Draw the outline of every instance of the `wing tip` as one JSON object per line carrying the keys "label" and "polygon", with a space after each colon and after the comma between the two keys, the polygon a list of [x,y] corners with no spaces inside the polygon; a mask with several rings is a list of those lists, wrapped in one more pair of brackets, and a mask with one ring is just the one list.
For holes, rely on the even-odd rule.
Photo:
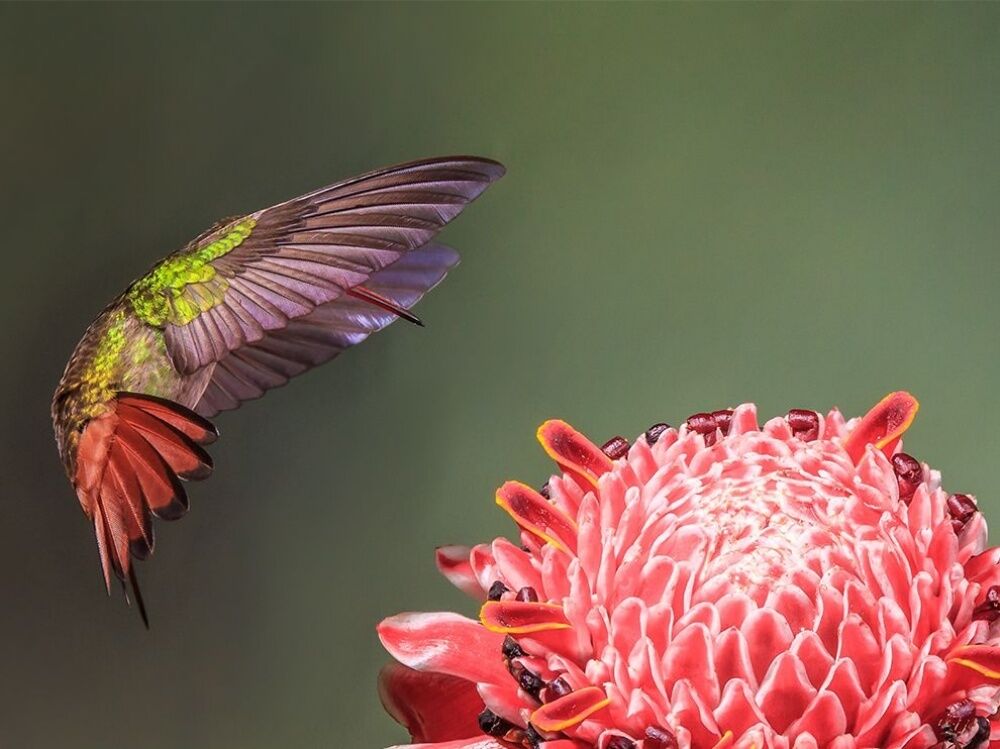
{"label": "wing tip", "polygon": [[430,157],[388,167],[378,172],[400,170],[430,166],[439,166],[449,164],[461,164],[478,167],[477,173],[481,174],[490,183],[497,181],[505,175],[507,170],[505,165],[499,161],[488,157],[469,154],[457,154],[448,156]]}

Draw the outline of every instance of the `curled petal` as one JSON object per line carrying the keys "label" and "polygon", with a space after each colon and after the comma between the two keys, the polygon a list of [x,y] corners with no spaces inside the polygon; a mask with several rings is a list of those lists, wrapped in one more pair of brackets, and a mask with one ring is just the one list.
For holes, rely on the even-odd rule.
{"label": "curled petal", "polygon": [[504,682],[510,678],[499,656],[503,642],[503,636],[488,630],[475,621],[450,613],[431,613],[427,614],[401,614],[384,620],[378,627],[378,633],[383,645],[396,660],[416,670],[444,673],[477,682],[494,683]]}
{"label": "curled petal", "polygon": [[607,706],[611,702],[602,689],[591,686],[568,694],[544,705],[536,710],[531,716],[530,723],[541,731],[552,732],[560,732],[578,724]]}
{"label": "curled petal", "polygon": [[552,630],[567,629],[571,626],[565,615],[564,609],[560,605],[538,602],[506,601],[490,601],[483,605],[480,614],[480,619],[485,628],[495,633],[512,634],[527,634]]}
{"label": "curled petal", "polygon": [[959,685],[967,689],[987,684],[1000,686],[1000,647],[985,645],[969,645],[954,649],[947,658],[949,683],[952,687]]}
{"label": "curled petal", "polygon": [[394,662],[383,668],[379,678],[379,694],[386,711],[401,725],[409,731],[414,741],[438,742],[481,736],[477,718],[482,709],[482,701],[473,682],[444,674],[418,671]]}
{"label": "curled petal", "polygon": [[598,478],[612,469],[613,463],[604,452],[566,422],[559,420],[548,420],[538,428],[537,437],[547,454],[563,469],[583,481],[583,486],[596,486]]}
{"label": "curled petal", "polygon": [[904,391],[899,391],[890,394],[884,398],[863,417],[861,421],[849,435],[844,444],[844,448],[856,465],[864,454],[866,446],[870,444],[883,451],[887,456],[891,454],[902,435],[912,423],[919,408],[919,403],[912,395]]}
{"label": "curled petal", "polygon": [[565,552],[575,553],[577,529],[575,521],[568,517],[537,491],[522,483],[508,480],[496,493],[496,503],[510,514],[518,525],[559,549]]}
{"label": "curled petal", "polygon": [[471,597],[480,600],[484,600],[486,596],[470,561],[472,551],[468,546],[442,546],[436,550],[435,559],[439,572],[457,588]]}

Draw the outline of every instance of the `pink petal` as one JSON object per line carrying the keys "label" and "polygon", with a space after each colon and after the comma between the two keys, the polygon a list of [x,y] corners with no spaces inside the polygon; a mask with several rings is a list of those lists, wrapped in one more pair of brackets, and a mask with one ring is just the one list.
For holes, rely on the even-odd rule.
{"label": "pink petal", "polygon": [[796,736],[802,733],[809,733],[820,746],[824,746],[840,735],[847,731],[847,718],[840,700],[833,693],[824,691],[819,693],[800,718],[793,722],[788,731],[789,736]]}
{"label": "pink petal", "polygon": [[759,609],[751,612],[741,629],[749,648],[749,654],[757,679],[761,681],[773,662],[780,654],[788,650],[792,640],[792,632],[784,618],[774,611],[767,609]]}
{"label": "pink petal", "polygon": [[441,547],[436,550],[436,562],[438,570],[457,588],[471,597],[480,601],[485,600],[485,593],[476,576],[470,561],[471,551],[470,547],[453,545]]}
{"label": "pink petal", "polygon": [[777,731],[784,732],[789,725],[802,715],[817,693],[810,683],[804,667],[797,657],[790,653],[783,653],[774,663],[762,683],[758,694],[757,701],[772,727]]}
{"label": "pink petal", "polygon": [[411,613],[398,615],[384,620],[378,627],[378,633],[384,647],[401,663],[419,671],[432,671],[456,676],[475,682],[499,683],[510,679],[500,656],[504,635],[489,631],[473,620],[451,613]]}

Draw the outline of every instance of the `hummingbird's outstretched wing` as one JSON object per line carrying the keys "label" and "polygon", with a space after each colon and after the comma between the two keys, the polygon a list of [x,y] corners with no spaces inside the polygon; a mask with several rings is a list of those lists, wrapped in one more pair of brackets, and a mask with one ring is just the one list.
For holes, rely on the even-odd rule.
{"label": "hummingbird's outstretched wing", "polygon": [[474,157],[450,157],[421,161],[377,171],[320,190],[218,226],[175,255],[170,256],[126,292],[137,315],[147,323],[163,328],[169,355],[181,374],[190,374],[225,358],[229,353],[262,341],[269,332],[286,328],[290,321],[305,317],[321,306],[350,296],[369,296],[364,285],[372,276],[426,243],[505,171],[497,162]]}
{"label": "hummingbird's outstretched wing", "polygon": [[329,360],[397,319],[399,314],[391,309],[409,310],[427,291],[436,286],[459,260],[458,253],[444,245],[432,243],[405,254],[393,264],[369,277],[363,288],[374,296],[368,298],[346,295],[316,307],[309,314],[289,320],[283,328],[267,331],[261,339],[232,351],[213,365],[212,375],[195,409],[201,416],[210,417],[221,411],[237,408],[242,402],[260,397],[268,390],[286,384],[289,379]]}
{"label": "hummingbird's outstretched wing", "polygon": [[458,262],[457,252],[431,241],[438,231],[505,172],[500,163],[476,157],[449,157],[410,163],[377,171],[327,187],[264,210],[224,222],[161,262],[127,289],[121,302],[144,324],[162,330],[168,356],[182,379],[196,389],[173,402],[135,393],[119,392],[107,409],[83,428],[78,444],[74,481],[83,508],[94,523],[106,584],[112,573],[131,582],[142,610],[131,558],[147,558],[153,547],[151,515],[170,520],[180,516],[188,506],[181,481],[206,477],[212,465],[202,446],[215,437],[214,427],[203,418],[236,406],[335,356],[401,316],[415,320],[408,310]]}

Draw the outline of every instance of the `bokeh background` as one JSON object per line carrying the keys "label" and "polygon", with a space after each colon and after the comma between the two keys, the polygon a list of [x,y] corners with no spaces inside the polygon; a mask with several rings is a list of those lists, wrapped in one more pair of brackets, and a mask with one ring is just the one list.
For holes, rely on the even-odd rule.
{"label": "bokeh background", "polygon": [[[373,631],[378,619],[402,609],[474,608],[434,574],[432,548],[509,532],[491,492],[506,477],[541,482],[549,467],[532,435],[543,418],[561,415],[596,438],[636,434],[652,423],[753,399],[767,416],[795,407],[839,407],[859,414],[891,389],[911,388],[924,402],[907,449],[943,470],[948,488],[977,493],[989,517],[1000,521],[1000,476],[997,471],[1000,184],[1000,5],[857,5],[4,5],[0,6],[0,216],[2,220],[0,520],[0,744],[30,749],[384,747],[404,738],[378,706],[374,675],[385,658]],[[141,570],[154,625],[148,633],[118,598],[104,597],[92,536],[58,464],[48,421],[48,399],[72,348],[91,318],[137,274],[221,217],[261,207],[375,166],[452,151],[488,155],[506,162],[510,172],[443,235],[464,253],[464,264],[418,308],[429,327],[394,326],[344,357],[239,412],[221,416],[216,476],[191,490],[193,510],[183,522],[158,528],[158,553]]]}

